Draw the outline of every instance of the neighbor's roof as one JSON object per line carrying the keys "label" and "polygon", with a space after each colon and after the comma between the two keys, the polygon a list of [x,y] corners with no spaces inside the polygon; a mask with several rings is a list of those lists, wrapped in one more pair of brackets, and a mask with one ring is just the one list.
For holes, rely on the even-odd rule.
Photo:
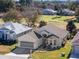
{"label": "neighbor's roof", "polygon": [[75,45],[79,45],[79,31],[74,37],[72,41],[72,44]]}
{"label": "neighbor's roof", "polygon": [[50,33],[55,35],[59,37],[60,38],[64,38],[68,33],[69,32],[65,30],[58,27],[53,24],[52,25],[51,23],[47,25],[40,28],[38,31],[40,34],[40,31],[46,30],[46,31],[50,32]]}
{"label": "neighbor's roof", "polygon": [[24,37],[20,37],[19,41],[23,41],[32,42],[36,42],[36,40],[39,40],[37,36],[34,31],[30,31],[32,32],[28,32]]}
{"label": "neighbor's roof", "polygon": [[4,24],[3,27],[13,31],[17,34],[19,34],[26,31],[33,29],[31,28],[30,28],[21,24],[18,23],[8,22]]}

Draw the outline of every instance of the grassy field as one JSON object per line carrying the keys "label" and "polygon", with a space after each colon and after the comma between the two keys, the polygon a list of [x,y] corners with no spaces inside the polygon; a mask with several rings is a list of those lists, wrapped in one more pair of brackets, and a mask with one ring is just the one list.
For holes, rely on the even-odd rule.
{"label": "grassy field", "polygon": [[50,15],[41,15],[41,17],[40,15],[38,19],[43,20],[47,22],[54,22],[52,21],[64,22],[64,21],[72,18],[76,18],[73,16],[60,16],[52,15],[54,16]]}
{"label": "grassy field", "polygon": [[[33,55],[33,59],[67,59],[68,56],[71,50],[71,45],[70,41],[68,41],[65,46],[65,47],[62,48],[58,50],[52,51],[39,52],[34,52]],[[64,52],[65,53],[65,57],[61,57],[61,53]]]}
{"label": "grassy field", "polygon": [[[51,16],[47,15],[43,15],[39,16],[38,20],[47,22],[48,23],[52,23],[57,26],[63,29],[65,29],[68,21],[70,20],[68,19],[75,19],[75,16],[53,16],[49,15]],[[75,24],[77,28],[78,30],[79,28],[79,23],[75,23]]]}

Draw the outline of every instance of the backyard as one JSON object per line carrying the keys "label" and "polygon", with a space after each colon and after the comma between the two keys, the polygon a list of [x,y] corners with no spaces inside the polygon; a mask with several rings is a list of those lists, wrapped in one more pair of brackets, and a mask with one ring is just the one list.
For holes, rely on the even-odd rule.
{"label": "backyard", "polygon": [[[55,16],[49,15],[40,15],[38,19],[38,20],[47,22],[48,23],[52,23],[57,26],[63,29],[65,29],[68,21],[71,20],[76,20],[75,16],[61,16],[53,15]],[[74,22],[78,30],[79,26],[79,23],[75,22]]]}

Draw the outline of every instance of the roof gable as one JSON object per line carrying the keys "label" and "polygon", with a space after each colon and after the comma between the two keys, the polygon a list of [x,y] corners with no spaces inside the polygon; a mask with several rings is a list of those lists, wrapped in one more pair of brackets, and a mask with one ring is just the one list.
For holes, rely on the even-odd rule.
{"label": "roof gable", "polygon": [[68,33],[69,32],[56,26],[52,24],[47,24],[49,25],[44,26],[39,29],[39,32],[45,30],[49,32],[54,35],[55,35],[60,38],[64,38]]}
{"label": "roof gable", "polygon": [[39,41],[39,39],[35,33],[36,32],[33,31],[29,32],[26,34],[24,39],[20,39],[19,41],[23,41],[32,42],[36,42],[38,39]]}

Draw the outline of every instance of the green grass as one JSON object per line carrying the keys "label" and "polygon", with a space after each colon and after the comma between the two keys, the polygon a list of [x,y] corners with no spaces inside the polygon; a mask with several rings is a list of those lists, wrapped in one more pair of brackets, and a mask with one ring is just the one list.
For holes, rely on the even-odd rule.
{"label": "green grass", "polygon": [[4,22],[2,18],[0,18],[0,24],[3,24]]}
{"label": "green grass", "polygon": [[[44,21],[48,23],[52,23],[57,26],[64,29],[66,28],[67,22],[69,19],[75,19],[75,16],[60,16],[52,15],[54,16],[50,15],[40,15],[38,19],[40,21]],[[79,28],[79,23],[75,23],[76,27]]]}
{"label": "green grass", "polygon": [[7,46],[9,49],[11,51],[16,48],[16,44],[14,44],[10,46]]}
{"label": "green grass", "polygon": [[[62,48],[58,50],[52,51],[39,52],[34,52],[32,57],[34,58],[32,59],[67,59],[68,56],[71,50],[71,45],[70,41],[68,41],[65,46],[65,47]],[[65,53],[65,57],[61,57],[61,53],[64,52]]]}
{"label": "green grass", "polygon": [[50,22],[56,21],[61,22],[63,22],[68,19],[73,18],[75,17],[73,16],[59,16],[53,15],[55,16],[49,15],[51,16],[47,15],[41,15],[41,17],[40,15],[38,19],[43,21]]}

